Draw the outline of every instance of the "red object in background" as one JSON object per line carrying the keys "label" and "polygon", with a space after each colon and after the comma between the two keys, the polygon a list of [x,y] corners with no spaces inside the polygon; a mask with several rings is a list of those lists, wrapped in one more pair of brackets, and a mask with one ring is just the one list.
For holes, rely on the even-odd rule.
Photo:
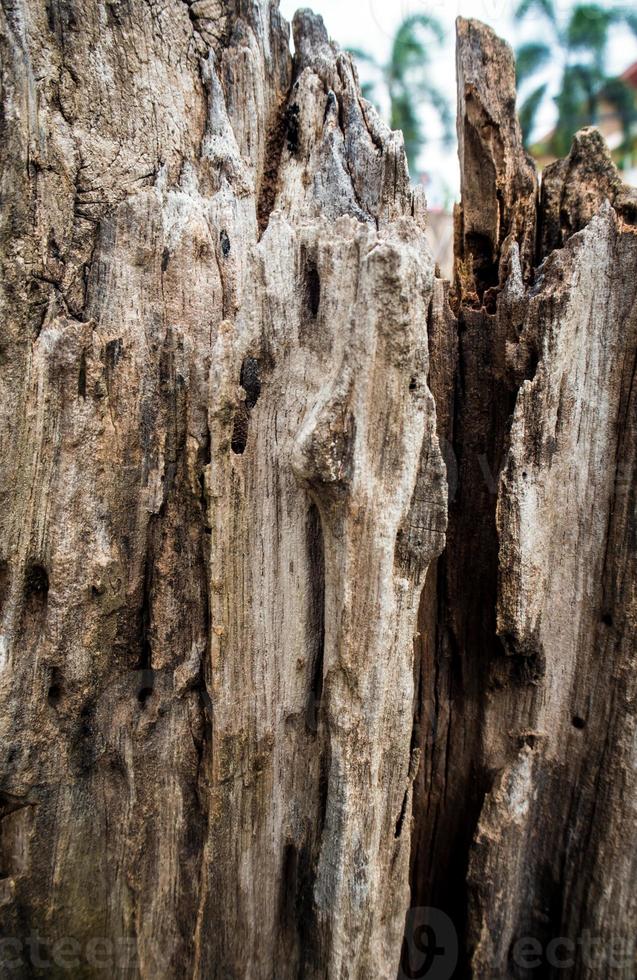
{"label": "red object in background", "polygon": [[621,76],[620,75],[621,80],[632,87],[637,89],[637,62],[635,62],[625,70]]}

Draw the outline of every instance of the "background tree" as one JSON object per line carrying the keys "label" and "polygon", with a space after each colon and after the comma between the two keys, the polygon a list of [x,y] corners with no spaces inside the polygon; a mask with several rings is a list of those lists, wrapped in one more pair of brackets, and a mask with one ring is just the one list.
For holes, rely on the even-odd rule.
{"label": "background tree", "polygon": [[[450,142],[453,137],[453,117],[447,98],[430,77],[431,59],[431,40],[440,44],[444,41],[444,30],[441,24],[435,17],[424,14],[415,14],[404,19],[398,27],[393,39],[389,58],[386,64],[381,64],[369,53],[359,49],[351,50],[355,57],[371,66],[379,77],[389,97],[390,123],[392,128],[403,132],[408,160],[411,172],[415,172],[419,154],[427,140],[423,130],[421,115],[422,107],[428,105],[436,113],[443,127],[443,139]],[[362,85],[363,94],[368,98],[375,99],[378,81],[369,81]]]}
{"label": "background tree", "polygon": [[[616,109],[626,138],[636,117],[633,94],[621,79],[608,75],[606,60],[610,29],[622,23],[637,33],[637,13],[619,5],[606,7],[596,4],[576,4],[565,17],[559,17],[554,0],[521,0],[516,11],[517,18],[523,19],[533,12],[540,14],[539,28],[543,37],[521,45],[517,52],[517,86],[523,86],[537,76],[552,59],[559,59],[561,66],[559,89],[555,98],[558,114],[557,122],[548,147],[556,156],[563,156],[568,152],[572,137],[578,129],[598,122],[601,103],[609,103]],[[525,141],[528,146],[538,112],[548,94],[548,83],[545,79],[528,93],[519,110]]]}

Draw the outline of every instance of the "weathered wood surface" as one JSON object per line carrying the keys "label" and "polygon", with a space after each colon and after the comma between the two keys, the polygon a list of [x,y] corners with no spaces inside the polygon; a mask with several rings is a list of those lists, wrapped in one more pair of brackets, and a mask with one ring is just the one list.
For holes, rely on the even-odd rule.
{"label": "weathered wood surface", "polygon": [[[389,132],[360,93],[351,60],[330,42],[320,19],[302,11],[294,21],[295,59],[274,1],[218,0],[49,4],[17,0],[1,8],[0,223],[0,615],[0,919],[2,968],[12,976],[359,978],[397,976],[407,908],[426,904],[449,912],[462,942],[458,975],[526,977],[511,951],[520,936],[621,938],[634,926],[635,676],[635,197],[619,180],[599,138],[585,131],[543,181],[542,200],[513,115],[514,79],[511,52],[477,22],[458,22],[459,129],[464,198],[456,219],[456,279],[452,292],[437,278],[425,240],[426,202],[410,185],[400,136]],[[577,947],[569,976],[593,978],[604,973]],[[612,975],[634,976],[629,962]]]}
{"label": "weathered wood surface", "polygon": [[[425,202],[410,189],[400,135],[389,133],[360,95],[350,59],[330,45],[321,20],[306,12],[295,20],[296,61],[288,54],[288,30],[270,4],[178,3],[16,4],[3,13],[3,426],[2,920],[5,937],[42,936],[44,958],[63,936],[79,942],[83,966],[90,939],[114,941],[104,975],[232,977],[379,975],[395,974],[409,892],[413,687],[413,635],[424,574],[445,543],[446,491],[427,376],[427,317],[435,270],[424,241]],[[27,976],[33,964],[25,950],[21,970]]]}
{"label": "weathered wood surface", "polygon": [[448,466],[450,509],[446,549],[429,576],[421,608],[419,739],[422,761],[415,788],[412,903],[444,909],[465,938],[458,974],[482,978],[546,976],[635,976],[636,865],[635,654],[635,367],[637,355],[637,213],[634,190],[622,185],[601,138],[591,129],[577,135],[570,156],[545,172],[541,200],[533,204],[533,180],[511,112],[515,73],[510,50],[481,24],[460,21],[458,30],[459,130],[463,199],[457,216],[455,318],[441,297],[433,312],[430,379]]}

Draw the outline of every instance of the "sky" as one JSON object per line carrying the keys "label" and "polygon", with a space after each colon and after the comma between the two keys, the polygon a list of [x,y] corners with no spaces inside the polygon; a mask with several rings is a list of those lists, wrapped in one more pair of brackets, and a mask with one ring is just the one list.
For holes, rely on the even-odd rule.
{"label": "sky", "polygon": [[[364,49],[381,62],[387,59],[394,31],[403,18],[414,13],[434,13],[445,29],[445,42],[431,52],[431,75],[443,92],[447,93],[451,104],[455,107],[455,83],[454,22],[457,15],[479,18],[494,28],[498,34],[514,45],[538,35],[537,13],[530,16],[521,24],[515,22],[514,11],[519,0],[398,0],[311,0],[304,4],[322,15],[330,36],[343,47]],[[444,146],[440,127],[436,118],[425,114],[424,119],[428,141],[419,160],[419,171],[428,176],[427,195],[432,208],[448,205],[458,197],[459,177],[456,148]],[[624,28],[618,28],[612,33],[608,64],[610,69],[618,75],[637,59],[637,39]],[[538,135],[549,132],[554,123],[555,115],[552,102],[548,99],[538,118]],[[281,12],[290,22],[300,3],[291,0],[280,0]],[[571,0],[554,0],[558,12],[567,13],[573,4]],[[549,81],[555,87],[559,78],[559,69],[554,66],[548,69]],[[359,65],[362,78],[367,77],[369,70]],[[386,113],[386,108],[378,96],[379,108]],[[603,6],[613,6],[612,0],[602,1]]]}

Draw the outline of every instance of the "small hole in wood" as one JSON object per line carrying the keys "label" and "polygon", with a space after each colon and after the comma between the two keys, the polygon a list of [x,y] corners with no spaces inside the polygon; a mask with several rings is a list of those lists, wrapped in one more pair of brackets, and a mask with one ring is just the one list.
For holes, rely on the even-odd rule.
{"label": "small hole in wood", "polygon": [[300,124],[299,115],[300,117],[300,110],[298,104],[292,104],[286,109],[285,118],[287,144],[289,152],[294,155],[298,152],[299,146]]}
{"label": "small hole in wood", "polygon": [[83,738],[91,738],[93,734],[93,722],[94,706],[92,702],[87,702],[82,708],[80,712],[79,735]]}
{"label": "small hole in wood", "polygon": [[586,721],[582,717],[577,715],[573,715],[572,720],[572,724],[576,729],[581,730],[586,727]]}
{"label": "small hole in wood", "polygon": [[0,607],[2,606],[9,590],[10,579],[8,563],[4,560],[0,560]]}
{"label": "small hole in wood", "polygon": [[120,361],[123,353],[123,343],[122,338],[116,338],[106,342],[104,350],[104,358],[107,374],[112,374]]}
{"label": "small hole in wood", "polygon": [[46,603],[49,589],[49,580],[46,568],[42,564],[34,563],[28,566],[25,577],[25,597],[42,603]]}
{"label": "small hole in wood", "polygon": [[138,683],[137,698],[141,708],[144,709],[148,701],[154,693],[155,681],[155,671],[150,667],[146,667],[137,674]]}
{"label": "small hole in wood", "polygon": [[261,394],[261,383],[259,373],[259,365],[257,360],[252,357],[246,357],[242,363],[240,374],[240,383],[246,393],[246,405],[249,410],[255,407]]}
{"label": "small hole in wood", "polygon": [[244,402],[236,410],[231,441],[231,448],[233,453],[237,455],[243,454],[246,448],[248,435],[249,423],[249,410]]}
{"label": "small hole in wood", "polygon": [[321,299],[321,283],[320,276],[315,263],[308,259],[305,271],[305,276],[306,298],[308,307],[313,318],[317,317],[319,311]]}
{"label": "small hole in wood", "polygon": [[398,815],[395,827],[394,838],[399,840],[403,829],[407,809],[408,793],[405,791],[399,815]]}
{"label": "small hole in wood", "polygon": [[144,708],[148,700],[153,694],[153,688],[145,686],[140,689],[137,696],[139,702],[141,707]]}
{"label": "small hole in wood", "polygon": [[86,351],[82,351],[79,367],[78,378],[78,393],[79,397],[84,398],[86,397],[87,383]]}
{"label": "small hole in wood", "polygon": [[61,686],[57,683],[52,683],[48,689],[47,698],[48,703],[53,707],[57,706],[61,700],[62,692]]}
{"label": "small hole in wood", "polygon": [[601,618],[603,624],[608,627],[613,627],[613,616],[609,613],[604,613]]}

